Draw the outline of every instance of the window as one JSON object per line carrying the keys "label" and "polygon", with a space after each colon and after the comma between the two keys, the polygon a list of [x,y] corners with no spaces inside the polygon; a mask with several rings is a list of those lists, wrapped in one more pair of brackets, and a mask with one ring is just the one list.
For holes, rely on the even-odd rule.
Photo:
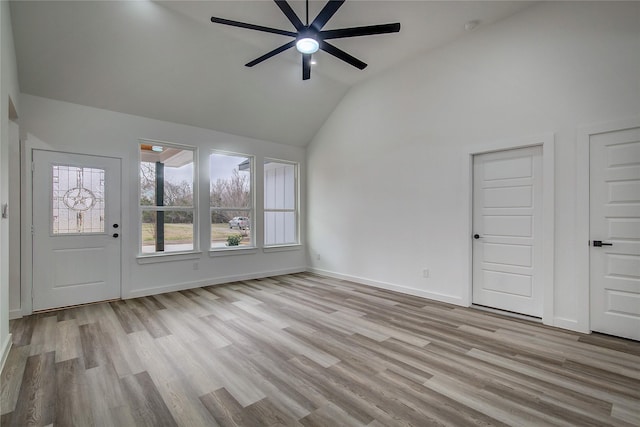
{"label": "window", "polygon": [[264,242],[265,246],[298,244],[298,198],[297,182],[298,164],[266,159],[264,166]]}
{"label": "window", "polygon": [[253,224],[254,213],[253,190],[253,157],[239,154],[224,154],[213,152],[210,157],[210,205],[211,227],[211,249],[253,247],[255,245],[253,237],[254,229]]}
{"label": "window", "polygon": [[195,234],[196,214],[194,194],[195,160],[195,149],[171,144],[142,141],[140,145],[140,198],[141,220],[141,250],[142,254],[191,251],[195,249]]}
{"label": "window", "polygon": [[105,170],[103,169],[64,165],[52,165],[52,231],[52,235],[74,234],[104,233],[105,187]]}

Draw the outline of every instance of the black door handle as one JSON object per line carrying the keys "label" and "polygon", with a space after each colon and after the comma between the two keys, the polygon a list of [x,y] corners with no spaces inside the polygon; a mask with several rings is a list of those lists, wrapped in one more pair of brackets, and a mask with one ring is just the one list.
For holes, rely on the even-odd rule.
{"label": "black door handle", "polygon": [[113,224],[113,228],[117,228],[120,226],[117,224]]}
{"label": "black door handle", "polygon": [[613,246],[613,244],[611,243],[601,242],[603,241],[597,240],[593,240],[593,246],[596,247],[609,246]]}
{"label": "black door handle", "polygon": [[474,234],[473,237],[475,239],[479,239],[480,237],[480,235],[478,234]]}
{"label": "black door handle", "polygon": [[118,233],[115,233],[111,236],[115,238],[119,237],[119,234]]}

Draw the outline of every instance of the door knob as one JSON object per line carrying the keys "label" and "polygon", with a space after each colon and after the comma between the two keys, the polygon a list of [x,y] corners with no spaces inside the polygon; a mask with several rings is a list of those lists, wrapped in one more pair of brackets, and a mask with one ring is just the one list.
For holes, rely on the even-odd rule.
{"label": "door knob", "polygon": [[113,224],[113,228],[117,228],[120,226],[117,224]]}
{"label": "door knob", "polygon": [[478,234],[474,234],[473,238],[475,239],[479,239],[480,237],[480,235]]}
{"label": "door knob", "polygon": [[119,234],[118,233],[115,233],[111,236],[115,238],[119,237]]}

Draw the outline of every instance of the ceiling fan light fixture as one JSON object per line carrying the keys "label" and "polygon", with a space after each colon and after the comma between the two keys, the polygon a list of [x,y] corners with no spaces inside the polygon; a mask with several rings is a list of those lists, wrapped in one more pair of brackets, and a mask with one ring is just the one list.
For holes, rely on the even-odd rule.
{"label": "ceiling fan light fixture", "polygon": [[312,54],[318,51],[319,47],[318,41],[313,38],[309,37],[298,39],[296,43],[296,48],[300,53],[305,54]]}

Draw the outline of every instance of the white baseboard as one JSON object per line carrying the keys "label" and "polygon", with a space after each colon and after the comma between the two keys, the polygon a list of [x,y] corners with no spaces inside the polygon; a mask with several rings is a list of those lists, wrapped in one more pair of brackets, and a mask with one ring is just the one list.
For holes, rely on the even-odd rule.
{"label": "white baseboard", "polygon": [[466,306],[462,297],[427,291],[419,289],[406,287],[402,286],[355,276],[347,275],[330,271],[314,268],[308,268],[307,271],[316,274],[343,280],[347,280],[361,284],[398,292],[433,300],[452,304],[460,306]]}
{"label": "white baseboard", "polygon": [[18,319],[23,317],[22,309],[15,309],[9,311],[9,320]]}
{"label": "white baseboard", "polygon": [[239,281],[257,279],[282,275],[298,273],[307,271],[307,267],[297,267],[295,268],[239,275],[228,276],[198,281],[187,282],[159,287],[147,288],[134,290],[121,297],[124,299],[128,299],[164,293],[192,289],[206,286],[215,285]]}
{"label": "white baseboard", "polygon": [[11,348],[12,340],[12,335],[10,332],[2,344],[2,350],[0,362],[0,373],[1,373],[3,369]]}

